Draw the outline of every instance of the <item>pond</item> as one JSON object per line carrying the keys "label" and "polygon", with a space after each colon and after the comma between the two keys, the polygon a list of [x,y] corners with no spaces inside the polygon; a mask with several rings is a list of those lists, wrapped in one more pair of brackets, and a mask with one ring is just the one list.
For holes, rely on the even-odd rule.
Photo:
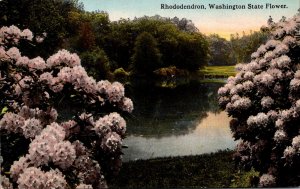
{"label": "pond", "polygon": [[220,83],[203,83],[195,81],[177,86],[172,84],[171,85],[159,84],[159,87],[153,83],[145,82],[136,82],[126,86],[126,94],[134,101],[135,109],[131,116],[127,118],[127,137],[123,143],[129,147],[124,150],[124,161],[140,159],[146,159],[158,157],[194,155],[213,152],[224,149],[234,149],[236,142],[232,139],[229,123],[230,119],[225,112],[219,109],[217,101],[217,89],[224,84]]}

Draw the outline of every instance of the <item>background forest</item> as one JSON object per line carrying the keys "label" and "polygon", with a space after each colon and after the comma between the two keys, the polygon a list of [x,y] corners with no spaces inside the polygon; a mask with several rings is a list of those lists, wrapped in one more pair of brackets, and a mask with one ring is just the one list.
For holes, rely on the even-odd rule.
{"label": "background forest", "polygon": [[92,12],[85,11],[82,3],[77,0],[38,1],[22,0],[3,0],[0,5],[0,26],[4,26],[15,25],[21,29],[29,28],[36,34],[41,36],[48,35],[40,46],[23,47],[25,51],[31,53],[32,57],[38,54],[47,57],[58,49],[64,48],[77,53],[82,60],[82,64],[95,79],[115,79],[131,76],[143,76],[152,77],[154,73],[157,75],[167,76],[172,75],[186,75],[192,72],[196,72],[201,68],[207,65],[234,65],[238,63],[246,62],[250,60],[250,55],[259,45],[267,40],[268,30],[254,31],[250,31],[250,35],[242,34],[232,34],[229,41],[215,34],[208,36],[204,35],[195,26],[192,21],[185,18],[167,18],[157,15],[131,19],[121,19],[117,21],[110,21],[108,13],[100,11]]}

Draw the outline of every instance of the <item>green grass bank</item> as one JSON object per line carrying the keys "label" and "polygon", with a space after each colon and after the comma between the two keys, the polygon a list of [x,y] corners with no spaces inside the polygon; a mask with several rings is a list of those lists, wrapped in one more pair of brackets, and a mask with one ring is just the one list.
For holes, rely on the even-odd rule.
{"label": "green grass bank", "polygon": [[109,186],[112,188],[204,188],[209,187],[209,188],[232,187],[249,187],[249,173],[241,173],[236,170],[232,158],[233,151],[225,150],[227,151],[220,151],[215,153],[192,156],[177,157],[159,158],[147,160],[141,160],[125,162],[122,167],[120,173],[116,178],[109,180]]}
{"label": "green grass bank", "polygon": [[226,78],[230,76],[235,76],[236,72],[235,70],[235,66],[205,66],[205,67],[199,70],[199,74],[203,76],[205,78]]}

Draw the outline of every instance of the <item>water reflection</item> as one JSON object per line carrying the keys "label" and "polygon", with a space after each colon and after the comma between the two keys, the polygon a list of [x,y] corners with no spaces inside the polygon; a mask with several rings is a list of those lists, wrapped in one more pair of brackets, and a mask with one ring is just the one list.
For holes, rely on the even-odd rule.
{"label": "water reflection", "polygon": [[155,137],[159,138],[171,135],[181,135],[191,133],[196,127],[198,122],[207,116],[208,111],[216,113],[220,111],[217,102],[217,94],[216,92],[222,84],[213,83],[207,84],[203,84],[195,82],[192,82],[188,84],[179,86],[173,89],[171,88],[163,88],[143,83],[135,83],[128,87],[126,91],[134,102],[135,108],[131,118],[127,120],[128,127],[127,134],[131,135],[147,137]]}
{"label": "water reflection", "polygon": [[220,149],[234,149],[235,143],[231,135],[229,127],[229,121],[230,119],[225,112],[221,112],[216,114],[208,111],[208,116],[202,120],[197,124],[196,129],[192,132],[188,134],[179,136],[177,135],[168,136],[159,138],[155,137],[150,137],[136,136],[132,135],[125,139],[124,143],[130,147],[124,150],[125,155],[124,158],[125,161],[139,159],[147,159],[157,157],[177,156],[190,155],[194,155],[198,154],[214,152]]}
{"label": "water reflection", "polygon": [[229,125],[230,119],[225,112],[220,111],[217,102],[217,90],[223,84],[213,83],[208,83],[204,84],[196,82],[192,82],[186,85],[177,86],[176,88],[164,88],[138,83],[133,84],[126,90],[135,103],[135,109],[133,113],[133,117],[127,121],[127,138],[123,141],[129,148],[124,150],[125,155],[124,157],[125,161],[137,159],[145,159],[157,157],[199,154],[213,152],[221,149],[234,148],[235,144],[230,132]]}

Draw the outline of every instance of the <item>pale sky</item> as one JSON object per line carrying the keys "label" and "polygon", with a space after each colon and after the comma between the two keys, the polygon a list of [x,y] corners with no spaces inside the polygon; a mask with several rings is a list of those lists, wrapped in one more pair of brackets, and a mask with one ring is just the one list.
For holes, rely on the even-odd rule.
{"label": "pale sky", "polygon": [[[266,25],[267,20],[270,14],[272,16],[274,21],[278,21],[283,15],[288,18],[296,14],[300,4],[300,0],[79,0],[84,3],[85,10],[90,11],[99,10],[108,12],[111,21],[119,20],[121,18],[128,18],[132,19],[135,17],[141,17],[145,15],[149,16],[153,16],[157,14],[164,17],[171,17],[186,18],[191,20],[201,32],[207,34],[216,33],[228,39],[230,34],[244,31],[247,33],[251,30],[258,30],[262,25]],[[198,9],[182,10],[184,9],[171,10],[161,9],[161,4],[173,5],[178,4],[190,5],[194,4],[199,5],[204,5],[207,9]],[[215,4],[219,5],[223,4],[234,5],[245,5],[246,9],[237,10],[223,9],[210,9],[208,4]],[[269,3],[275,5],[286,5],[287,8],[283,9],[266,9],[266,4]],[[263,9],[248,9],[248,4],[257,5],[263,5]]]}

